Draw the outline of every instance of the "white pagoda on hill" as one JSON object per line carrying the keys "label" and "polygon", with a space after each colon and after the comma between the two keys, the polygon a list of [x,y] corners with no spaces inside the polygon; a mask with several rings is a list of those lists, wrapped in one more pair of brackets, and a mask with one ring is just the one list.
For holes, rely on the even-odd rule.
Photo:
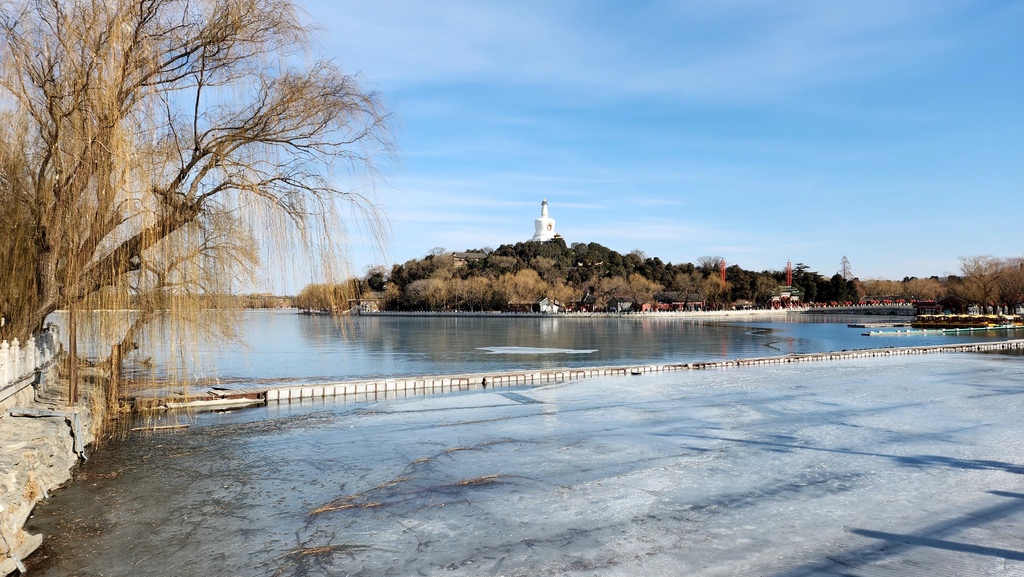
{"label": "white pagoda on hill", "polygon": [[531,240],[533,241],[544,242],[560,237],[555,231],[555,220],[549,217],[548,210],[548,201],[544,199],[541,204],[541,216],[535,220],[535,233]]}

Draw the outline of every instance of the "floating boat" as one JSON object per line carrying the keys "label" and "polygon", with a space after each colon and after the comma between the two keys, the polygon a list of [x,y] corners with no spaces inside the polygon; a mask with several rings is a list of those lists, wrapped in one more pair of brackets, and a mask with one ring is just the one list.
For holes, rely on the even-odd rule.
{"label": "floating boat", "polygon": [[984,329],[1010,327],[1024,327],[1024,319],[1019,315],[991,315],[969,314],[923,314],[917,316],[912,323],[911,327],[918,328],[951,329]]}
{"label": "floating boat", "polygon": [[940,334],[956,334],[976,332],[982,332],[1006,330],[1024,330],[1024,325],[1016,325],[1007,324],[1003,325],[996,325],[973,327],[943,328],[932,328],[926,329],[922,328],[905,330],[873,331],[862,333],[865,336],[892,336]]}
{"label": "floating boat", "polygon": [[944,334],[944,331],[939,329],[900,329],[896,330],[884,330],[865,332],[861,334],[864,336],[909,336],[934,334]]}
{"label": "floating boat", "polygon": [[215,387],[205,394],[192,397],[183,397],[178,399],[165,401],[161,406],[167,409],[215,410],[262,405],[266,403],[266,392],[262,390],[236,389],[219,388]]}

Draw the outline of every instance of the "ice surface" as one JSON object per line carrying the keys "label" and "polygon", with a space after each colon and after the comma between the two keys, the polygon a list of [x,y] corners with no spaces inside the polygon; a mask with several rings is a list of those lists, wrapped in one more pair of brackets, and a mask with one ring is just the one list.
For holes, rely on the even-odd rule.
{"label": "ice surface", "polygon": [[206,415],[186,433],[141,438],[91,462],[79,480],[36,516],[36,529],[56,529],[68,542],[48,565],[31,567],[33,575],[582,575],[593,576],[682,575],[1024,575],[1024,365],[1021,358],[980,355],[946,355],[799,364],[582,380],[522,389],[459,394],[356,405],[279,406],[227,415]]}
{"label": "ice surface", "polygon": [[491,347],[478,347],[478,350],[484,350],[491,354],[523,354],[527,355],[542,354],[588,354],[596,352],[596,349],[564,349],[556,348],[534,347],[500,346],[493,346]]}

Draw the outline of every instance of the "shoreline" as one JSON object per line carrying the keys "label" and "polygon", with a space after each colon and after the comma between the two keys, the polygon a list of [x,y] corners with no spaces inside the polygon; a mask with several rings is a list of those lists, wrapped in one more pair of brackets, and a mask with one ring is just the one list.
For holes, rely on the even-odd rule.
{"label": "shoreline", "polygon": [[368,317],[424,317],[435,318],[439,317],[458,318],[504,318],[508,319],[523,318],[572,319],[590,319],[605,318],[628,319],[650,319],[654,318],[683,319],[752,318],[775,318],[784,317],[797,312],[786,310],[757,310],[753,311],[713,311],[638,313],[610,313],[604,312],[582,313],[575,312],[563,313],[539,313],[535,312],[523,313],[510,312],[430,311],[393,311],[359,312],[353,316]]}
{"label": "shoreline", "polygon": [[[787,317],[791,315],[827,315],[850,316],[914,317],[914,309],[910,307],[903,307],[876,305],[867,305],[860,307],[812,307],[781,309],[766,309],[703,311],[671,311],[615,313],[603,312],[567,312],[551,313],[529,312],[523,313],[488,311],[357,311],[351,316],[379,317],[444,317],[459,318],[463,317],[498,318],[536,318],[569,319],[607,318],[626,319],[691,319],[695,320],[744,318],[743,319]],[[300,309],[296,309],[301,314],[307,314]]]}
{"label": "shoreline", "polygon": [[58,375],[56,359],[46,367],[38,383],[27,387],[19,396],[3,406],[0,416],[0,577],[18,572],[24,573],[22,559],[32,554],[44,540],[44,534],[28,534],[24,527],[36,504],[73,479],[73,473],[80,461],[86,458],[86,447],[91,447],[95,439],[93,428],[94,411],[86,389],[78,405],[68,407],[66,393],[67,384]]}

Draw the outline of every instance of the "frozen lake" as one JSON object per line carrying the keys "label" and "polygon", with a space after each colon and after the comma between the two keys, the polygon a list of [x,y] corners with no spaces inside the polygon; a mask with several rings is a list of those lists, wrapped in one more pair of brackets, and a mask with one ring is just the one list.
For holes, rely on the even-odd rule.
{"label": "frozen lake", "polygon": [[853,317],[796,314],[771,321],[705,320],[656,315],[628,315],[621,317],[560,316],[541,318],[510,315],[491,317],[354,317],[339,321],[330,317],[298,315],[295,310],[246,311],[239,316],[239,332],[247,338],[247,343],[199,342],[195,346],[167,351],[148,351],[131,357],[153,361],[131,367],[137,377],[154,370],[160,378],[166,366],[184,362],[189,378],[218,379],[221,385],[251,386],[254,382],[273,384],[295,381],[332,381],[409,376],[534,370],[609,365],[686,363],[813,352],[973,342],[1008,338],[1007,331],[953,335],[922,335],[862,336],[866,329],[848,328],[847,323],[886,320],[880,317]]}
{"label": "frozen lake", "polygon": [[188,431],[139,437],[95,456],[72,485],[37,511],[30,529],[58,535],[29,561],[32,576],[283,575],[578,575],[582,576],[691,575],[1024,575],[1024,364],[1019,356],[959,354],[900,357],[588,379],[544,386],[356,404],[283,405],[225,414],[203,414]]}

